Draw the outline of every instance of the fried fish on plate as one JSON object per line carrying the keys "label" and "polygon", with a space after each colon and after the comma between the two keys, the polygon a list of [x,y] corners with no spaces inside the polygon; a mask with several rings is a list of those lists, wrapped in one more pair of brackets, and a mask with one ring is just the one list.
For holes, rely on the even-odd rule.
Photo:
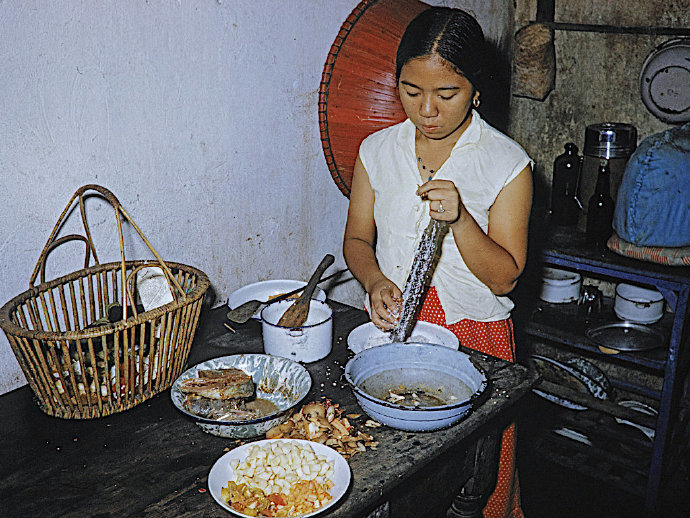
{"label": "fried fish on plate", "polygon": [[194,394],[211,399],[217,399],[221,400],[239,398],[248,398],[253,396],[255,388],[252,378],[240,369],[232,368],[226,369],[201,370],[197,372],[198,377],[187,379],[180,384],[180,389],[183,393],[190,394]]}

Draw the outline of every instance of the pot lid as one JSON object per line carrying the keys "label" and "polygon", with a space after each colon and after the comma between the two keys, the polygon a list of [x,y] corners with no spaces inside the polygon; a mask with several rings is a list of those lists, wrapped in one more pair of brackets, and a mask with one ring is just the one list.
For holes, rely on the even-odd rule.
{"label": "pot lid", "polygon": [[690,38],[677,38],[668,41],[655,48],[648,56],[643,64],[639,80],[642,101],[650,112],[662,121],[669,123],[681,123],[690,121]]}
{"label": "pot lid", "polygon": [[587,329],[585,333],[588,338],[600,346],[619,351],[644,351],[663,346],[665,341],[664,336],[661,332],[648,326],[627,321],[610,323]]}

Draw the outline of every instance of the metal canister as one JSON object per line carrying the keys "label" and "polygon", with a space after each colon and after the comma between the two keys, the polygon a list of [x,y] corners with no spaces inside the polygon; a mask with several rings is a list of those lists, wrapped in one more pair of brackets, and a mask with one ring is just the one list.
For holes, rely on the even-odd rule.
{"label": "metal canister", "polygon": [[587,125],[585,132],[585,142],[583,151],[584,155],[596,158],[614,159],[621,158],[628,159],[637,146],[637,130],[633,125],[622,123],[607,123]]}
{"label": "metal canister", "polygon": [[597,180],[599,166],[602,159],[607,159],[610,171],[610,194],[615,203],[619,186],[628,160],[637,146],[637,130],[633,125],[625,123],[616,123],[606,122],[586,126],[583,151],[583,160],[580,187],[580,199],[589,200],[594,192],[595,185]]}

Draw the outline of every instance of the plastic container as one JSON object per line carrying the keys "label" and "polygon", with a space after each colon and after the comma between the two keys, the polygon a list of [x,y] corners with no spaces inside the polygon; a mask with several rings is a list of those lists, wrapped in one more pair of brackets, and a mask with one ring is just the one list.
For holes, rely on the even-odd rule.
{"label": "plastic container", "polygon": [[577,301],[581,290],[582,280],[581,275],[575,272],[548,267],[542,270],[542,283],[539,296],[541,300],[551,303],[568,303]]}

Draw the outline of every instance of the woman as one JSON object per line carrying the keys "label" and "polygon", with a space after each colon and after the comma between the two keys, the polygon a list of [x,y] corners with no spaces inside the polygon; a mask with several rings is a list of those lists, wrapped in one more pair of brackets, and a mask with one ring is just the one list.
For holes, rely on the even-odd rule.
{"label": "woman", "polygon": [[[362,142],[354,170],[343,248],[346,264],[367,291],[367,306],[373,323],[382,329],[391,329],[397,322],[403,287],[413,261],[417,242],[430,218],[450,224],[419,318],[443,326],[454,332],[464,346],[514,362],[513,326],[509,316],[514,304],[505,296],[513,289],[525,266],[528,222],[532,199],[531,159],[518,144],[486,123],[476,112],[485,80],[487,48],[481,27],[473,17],[461,10],[435,6],[421,13],[407,27],[395,57],[398,93],[408,120],[370,135]],[[485,517],[522,517],[515,466],[515,439],[512,425],[504,433],[497,486],[485,509]]]}

